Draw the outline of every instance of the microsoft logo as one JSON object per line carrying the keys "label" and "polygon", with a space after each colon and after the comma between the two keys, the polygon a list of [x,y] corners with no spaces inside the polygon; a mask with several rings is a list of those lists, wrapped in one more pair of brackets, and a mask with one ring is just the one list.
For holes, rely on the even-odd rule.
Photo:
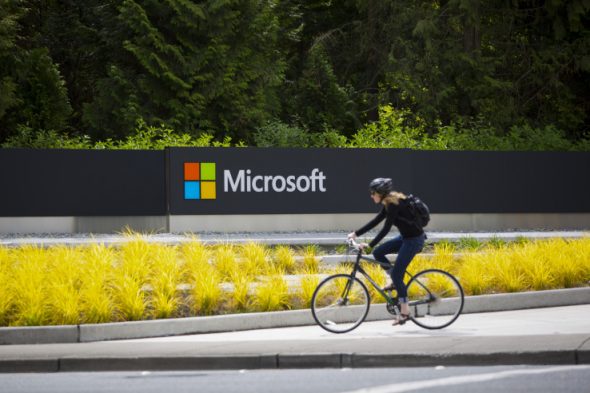
{"label": "microsoft logo", "polygon": [[184,200],[216,199],[216,164],[208,162],[184,162]]}

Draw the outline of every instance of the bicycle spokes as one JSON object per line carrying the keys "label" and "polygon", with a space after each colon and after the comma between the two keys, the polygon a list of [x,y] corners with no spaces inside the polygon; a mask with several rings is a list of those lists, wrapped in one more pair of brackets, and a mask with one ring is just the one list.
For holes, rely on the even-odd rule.
{"label": "bicycle spokes", "polygon": [[454,322],[458,317],[462,310],[464,302],[464,296],[463,291],[458,281],[450,274],[441,270],[431,269],[419,273],[411,279],[408,285],[408,295],[411,309],[412,307],[413,321],[420,326],[429,329],[439,329],[447,326]]}
{"label": "bicycle spokes", "polygon": [[343,274],[330,276],[319,284],[312,298],[312,311],[314,318],[319,325],[330,332],[341,333],[352,330],[362,323],[365,318],[369,308],[369,296],[366,287],[357,279],[351,276]]}

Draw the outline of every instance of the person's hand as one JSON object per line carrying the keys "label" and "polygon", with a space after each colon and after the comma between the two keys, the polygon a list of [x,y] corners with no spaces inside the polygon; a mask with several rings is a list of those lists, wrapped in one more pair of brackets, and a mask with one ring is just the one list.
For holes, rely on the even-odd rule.
{"label": "person's hand", "polygon": [[366,243],[360,243],[358,246],[360,250],[364,250],[364,249],[369,247],[370,246]]}
{"label": "person's hand", "polygon": [[347,237],[350,241],[352,238],[352,240],[356,239],[357,236],[355,232],[352,232],[348,234]]}

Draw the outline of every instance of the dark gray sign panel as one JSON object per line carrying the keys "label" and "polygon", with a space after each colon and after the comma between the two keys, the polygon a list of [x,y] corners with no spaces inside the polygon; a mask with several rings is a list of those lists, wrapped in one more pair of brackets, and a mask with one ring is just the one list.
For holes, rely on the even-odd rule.
{"label": "dark gray sign panel", "polygon": [[389,149],[291,149],[269,148],[171,148],[164,151],[121,151],[0,149],[0,216],[150,216],[154,215],[368,213],[378,210],[369,197],[368,184],[374,177],[391,177],[397,190],[418,195],[428,204],[433,213],[563,213],[590,212],[590,152],[476,152],[420,151]]}
{"label": "dark gray sign panel", "polygon": [[505,213],[590,212],[590,185],[585,174],[590,166],[590,153],[529,152],[469,152],[419,151],[388,149],[291,149],[269,148],[171,148],[169,152],[169,191],[170,213],[177,215],[205,214],[340,213],[364,213],[379,210],[369,198],[368,184],[374,177],[391,177],[397,190],[418,195],[427,202],[433,213]]}
{"label": "dark gray sign panel", "polygon": [[0,216],[146,216],[167,214],[166,191],[166,170],[165,153],[161,151],[115,151],[40,149],[0,149],[0,177],[1,181],[0,204]]}
{"label": "dark gray sign panel", "polygon": [[[407,153],[403,151],[392,151],[388,154],[377,154],[371,150],[230,148],[225,149],[205,148],[174,148],[169,150],[170,214],[232,214],[365,212],[373,209],[368,192],[368,176],[385,176],[391,174],[390,168],[403,165],[407,160]],[[410,176],[397,176],[396,181],[400,186],[407,187]],[[215,195],[209,194],[209,188],[215,186]],[[214,166],[215,176],[206,174]],[[198,166],[202,173],[195,175]]]}

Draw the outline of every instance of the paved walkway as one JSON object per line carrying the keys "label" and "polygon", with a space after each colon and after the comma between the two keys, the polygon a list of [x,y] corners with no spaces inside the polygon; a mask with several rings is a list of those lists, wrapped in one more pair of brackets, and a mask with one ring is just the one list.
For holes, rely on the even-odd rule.
{"label": "paved walkway", "polygon": [[422,329],[411,323],[393,328],[388,321],[366,322],[353,332],[341,335],[334,335],[314,326],[144,339],[68,344],[8,345],[0,346],[0,372],[26,372],[130,370],[242,369],[261,368],[366,367],[496,364],[590,364],[590,305],[573,306],[462,315],[456,323],[445,329],[431,331]]}

